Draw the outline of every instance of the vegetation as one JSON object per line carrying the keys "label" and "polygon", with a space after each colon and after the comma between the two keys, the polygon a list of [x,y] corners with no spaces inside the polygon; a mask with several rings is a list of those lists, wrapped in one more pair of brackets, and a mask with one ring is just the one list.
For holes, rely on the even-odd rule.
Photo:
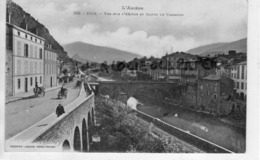
{"label": "vegetation", "polygon": [[158,138],[154,138],[149,132],[149,126],[145,124],[137,118],[134,112],[128,107],[120,102],[116,101],[112,102],[112,101],[101,97],[97,97],[96,104],[96,117],[98,117],[97,122],[100,126],[94,131],[97,132],[101,138],[101,142],[97,143],[93,143],[91,150],[96,152],[100,151],[105,152],[103,151],[112,152],[168,152],[167,146],[166,142]]}

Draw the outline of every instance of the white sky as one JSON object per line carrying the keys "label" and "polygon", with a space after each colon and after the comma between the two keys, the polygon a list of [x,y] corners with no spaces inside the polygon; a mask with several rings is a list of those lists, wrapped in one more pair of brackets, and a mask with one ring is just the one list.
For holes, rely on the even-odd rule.
{"label": "white sky", "polygon": [[[107,46],[123,50],[129,51],[148,56],[160,56],[171,50],[176,51],[184,51],[202,45],[219,42],[228,42],[238,40],[247,37],[247,0],[72,0],[12,0],[22,7],[25,11],[30,13],[33,17],[46,26],[57,41],[61,44],[65,44],[77,41],[80,41],[96,45]],[[116,12],[123,13],[122,6],[136,6],[143,7],[144,11],[135,11],[133,12],[162,13],[177,13],[185,15],[181,17],[148,17],[100,16],[74,15],[74,11],[83,11],[110,12]]]}

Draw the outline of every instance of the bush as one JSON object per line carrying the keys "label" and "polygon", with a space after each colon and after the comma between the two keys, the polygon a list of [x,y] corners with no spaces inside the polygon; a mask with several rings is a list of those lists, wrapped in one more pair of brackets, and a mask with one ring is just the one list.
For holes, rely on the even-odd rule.
{"label": "bush", "polygon": [[148,125],[146,125],[136,117],[135,113],[127,106],[119,102],[108,99],[97,97],[96,104],[96,117],[98,117],[97,122],[100,124],[98,133],[101,137],[101,141],[96,151],[119,152],[166,152],[165,145],[163,141],[159,139],[154,138],[149,134],[148,129]]}

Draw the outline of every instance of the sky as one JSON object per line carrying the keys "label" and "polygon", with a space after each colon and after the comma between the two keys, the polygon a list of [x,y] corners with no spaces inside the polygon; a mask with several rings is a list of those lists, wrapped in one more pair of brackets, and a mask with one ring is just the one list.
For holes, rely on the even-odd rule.
{"label": "sky", "polygon": [[[241,39],[247,37],[247,0],[155,0],[12,0],[20,5],[23,9],[48,28],[52,36],[62,45],[78,41],[101,46],[106,46],[136,53],[145,56],[151,56],[159,57],[163,55],[167,52],[186,51],[192,48],[207,44],[222,42],[229,42]],[[123,10],[121,6],[141,7],[144,10]],[[125,16],[121,14],[126,12],[131,13],[144,13],[144,16]],[[83,14],[83,12],[96,12],[101,14],[96,16]],[[153,13],[164,14],[164,16],[147,16],[146,13],[152,14]],[[111,13],[120,13],[120,16],[114,15],[104,15],[104,12]],[[166,13],[175,14],[180,14],[183,16],[167,16]],[[78,11],[82,12],[79,16],[73,13]]]}

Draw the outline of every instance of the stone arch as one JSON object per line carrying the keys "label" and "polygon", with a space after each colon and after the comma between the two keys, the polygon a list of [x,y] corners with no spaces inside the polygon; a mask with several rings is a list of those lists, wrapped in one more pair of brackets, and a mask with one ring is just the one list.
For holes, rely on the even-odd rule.
{"label": "stone arch", "polygon": [[74,135],[73,142],[74,151],[81,151],[81,144],[80,131],[78,126],[77,125],[74,131]]}
{"label": "stone arch", "polygon": [[91,112],[92,110],[92,115],[91,120],[93,121],[91,121],[94,126],[95,121],[94,118],[95,120],[94,107],[92,107]]}
{"label": "stone arch", "polygon": [[68,140],[66,140],[63,142],[62,149],[64,151],[70,151],[71,149],[70,144]]}
{"label": "stone arch", "polygon": [[91,116],[89,111],[88,113],[88,122],[87,120],[88,126],[87,124],[88,130],[89,144],[92,142],[92,136],[91,127],[92,125],[91,120]]}
{"label": "stone arch", "polygon": [[88,143],[87,130],[87,126],[85,118],[84,118],[82,122],[82,150],[83,152],[87,152],[88,150]]}

